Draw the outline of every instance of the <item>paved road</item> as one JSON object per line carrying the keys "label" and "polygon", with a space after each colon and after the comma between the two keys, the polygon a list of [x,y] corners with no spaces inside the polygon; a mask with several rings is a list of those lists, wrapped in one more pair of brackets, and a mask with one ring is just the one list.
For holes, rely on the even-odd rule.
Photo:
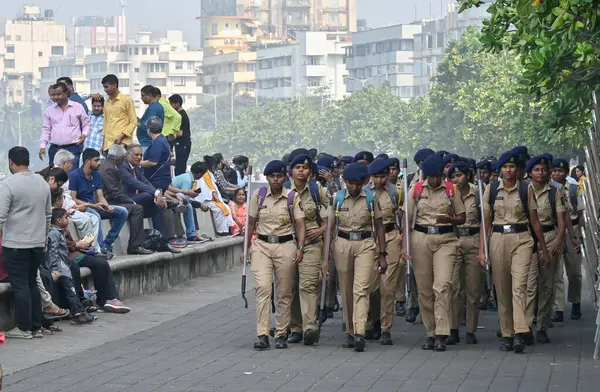
{"label": "paved road", "polygon": [[[524,355],[499,352],[499,341],[495,336],[497,322],[495,313],[484,312],[481,323],[485,328],[478,332],[480,344],[475,346],[458,345],[443,353],[424,352],[419,348],[423,341],[423,325],[407,325],[398,318],[394,329],[395,346],[384,347],[374,343],[368,344],[364,354],[341,348],[343,336],[339,314],[325,324],[320,345],[312,348],[296,345],[287,350],[253,351],[252,346],[255,339],[253,302],[246,311],[240,297],[236,296],[222,300],[132,335],[125,331],[125,319],[102,317],[121,326],[108,332],[107,341],[114,335],[114,340],[63,358],[53,360],[9,375],[4,382],[8,391],[48,392],[65,390],[102,392],[131,391],[221,391],[225,392],[248,391],[312,391],[333,392],[396,391],[417,392],[544,391],[598,391],[600,383],[600,361],[592,361],[594,314],[590,303],[583,304],[585,319],[560,325],[550,331],[551,344],[528,347]],[[161,296],[139,299],[137,312],[150,310]],[[193,296],[189,289],[167,296],[168,302],[179,298],[187,303]],[[28,341],[11,344],[11,351],[37,347],[40,343]],[[77,347],[84,337],[78,336],[67,344]],[[49,346],[58,344],[49,337],[42,341]],[[224,281],[237,282],[237,275],[231,274]],[[11,360],[4,353],[1,359],[5,364]],[[237,283],[229,291],[237,291]],[[226,290],[220,285],[215,290]],[[62,335],[63,343],[69,337]]]}

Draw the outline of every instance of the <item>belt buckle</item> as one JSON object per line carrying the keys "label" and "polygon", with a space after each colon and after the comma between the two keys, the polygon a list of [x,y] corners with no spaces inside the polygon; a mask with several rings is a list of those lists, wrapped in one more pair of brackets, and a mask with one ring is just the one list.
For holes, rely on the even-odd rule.
{"label": "belt buckle", "polygon": [[427,229],[428,234],[439,234],[440,231],[438,227],[432,226],[428,226]]}
{"label": "belt buckle", "polygon": [[271,244],[278,244],[279,242],[279,238],[276,236],[268,236],[268,240],[267,242]]}
{"label": "belt buckle", "polygon": [[360,241],[362,238],[361,232],[349,232],[349,237],[351,241]]}
{"label": "belt buckle", "polygon": [[503,233],[506,234],[511,234],[516,232],[515,227],[512,225],[504,225],[503,228]]}

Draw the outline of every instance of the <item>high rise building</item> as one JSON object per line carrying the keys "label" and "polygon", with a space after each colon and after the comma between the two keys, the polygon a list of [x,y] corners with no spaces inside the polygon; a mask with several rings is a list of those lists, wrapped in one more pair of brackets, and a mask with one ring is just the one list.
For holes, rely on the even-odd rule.
{"label": "high rise building", "polygon": [[101,48],[114,48],[127,43],[127,31],[126,18],[123,16],[110,16],[108,17],[96,16],[73,17],[73,29],[74,37],[73,42],[74,48],[81,46]]}

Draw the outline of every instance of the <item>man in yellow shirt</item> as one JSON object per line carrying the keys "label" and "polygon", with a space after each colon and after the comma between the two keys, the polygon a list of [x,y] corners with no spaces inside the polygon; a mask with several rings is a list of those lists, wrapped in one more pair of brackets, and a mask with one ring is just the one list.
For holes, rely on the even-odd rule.
{"label": "man in yellow shirt", "polygon": [[103,130],[104,140],[103,151],[107,151],[112,144],[128,145],[132,143],[132,137],[137,126],[137,117],[133,100],[128,96],[118,91],[119,83],[118,79],[115,75],[109,74],[102,79],[102,84],[105,92],[108,96],[104,106],[104,126]]}
{"label": "man in yellow shirt", "polygon": [[160,98],[158,102],[163,106],[164,112],[164,118],[163,129],[162,133],[169,141],[172,147],[172,143],[175,139],[177,134],[181,128],[181,123],[182,119],[180,114],[173,108],[168,100],[162,96],[160,89],[156,88]]}

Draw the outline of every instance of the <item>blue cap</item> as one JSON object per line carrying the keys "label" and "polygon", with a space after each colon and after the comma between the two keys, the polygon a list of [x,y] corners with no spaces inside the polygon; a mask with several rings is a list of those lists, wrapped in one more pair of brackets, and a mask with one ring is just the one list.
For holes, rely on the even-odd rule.
{"label": "blue cap", "polygon": [[500,157],[497,163],[498,163],[498,168],[500,168],[506,164],[509,163],[519,164],[519,153],[514,151],[515,150],[511,150],[503,153]]}
{"label": "blue cap", "polygon": [[543,154],[550,163],[551,166],[553,161],[554,160],[553,155],[549,153],[544,153],[546,154]]}
{"label": "blue cap", "polygon": [[564,169],[568,172],[570,167],[569,164],[569,163],[566,159],[562,158],[558,158],[553,161],[552,168],[559,168]]}
{"label": "blue cap", "polygon": [[271,174],[278,173],[286,174],[286,166],[284,162],[280,160],[274,160],[272,161],[271,161],[265,166],[263,174],[267,176]]}
{"label": "blue cap", "polygon": [[514,162],[522,166],[525,166],[526,162],[529,160],[529,156],[527,147],[523,146],[515,146],[511,151],[516,154],[516,156],[517,162]]}
{"label": "blue cap", "polygon": [[399,170],[400,168],[400,162],[398,158],[390,158],[391,162],[392,162],[391,167],[394,167]]}
{"label": "blue cap", "polygon": [[466,174],[470,173],[470,168],[468,164],[466,162],[461,161],[454,163],[449,169],[447,175],[450,179],[454,173],[458,172],[462,172]]}
{"label": "blue cap", "polygon": [[492,164],[494,163],[488,160],[484,160],[482,161],[481,161],[476,164],[476,168],[482,170],[492,171]]}
{"label": "blue cap", "polygon": [[389,158],[388,154],[382,153],[380,154],[378,154],[375,158],[375,159],[382,158],[389,159]]}
{"label": "blue cap", "polygon": [[429,156],[435,154],[433,150],[428,148],[424,148],[417,151],[417,152],[414,156],[414,161],[418,164],[422,162]]}
{"label": "blue cap", "polygon": [[317,165],[317,169],[318,171],[317,173],[323,170],[327,171],[331,170],[330,168],[323,166]]}
{"label": "blue cap", "polygon": [[435,153],[441,157],[443,157],[443,165],[445,166],[448,164],[452,164],[458,161],[460,157],[456,154],[448,154],[444,156],[438,152],[439,153]]}
{"label": "blue cap", "polygon": [[437,154],[433,154],[426,158],[422,166],[422,171],[425,176],[435,176],[443,172],[444,165],[443,160],[441,155]]}
{"label": "blue cap", "polygon": [[442,156],[443,159],[445,156],[451,154],[447,151],[445,150],[440,150],[434,153],[439,155]]}
{"label": "blue cap", "polygon": [[497,173],[499,172],[498,165],[498,161],[492,161],[490,165],[490,171],[493,173]]}
{"label": "blue cap", "polygon": [[469,162],[468,158],[464,157],[460,157],[460,155],[458,159],[456,159],[456,162],[462,162],[467,163]]}
{"label": "blue cap", "polygon": [[368,169],[366,165],[358,163],[352,163],[345,167],[343,174],[344,181],[362,181],[369,176]]}
{"label": "blue cap", "polygon": [[527,162],[526,171],[528,173],[530,173],[536,165],[541,164],[550,167],[552,161],[548,159],[548,158],[545,154],[541,154],[536,156],[532,158]]}
{"label": "blue cap", "polygon": [[290,167],[293,168],[297,165],[300,164],[308,166],[309,168],[311,167],[313,162],[311,156],[302,154],[295,157],[294,157],[290,164]]}
{"label": "blue cap", "polygon": [[319,171],[317,164],[314,162],[312,162],[311,165],[311,172],[315,174],[318,174],[318,169]]}
{"label": "blue cap", "polygon": [[338,159],[337,164],[338,167],[345,166],[353,162],[353,157],[349,156],[342,156],[342,157]]}
{"label": "blue cap", "polygon": [[384,174],[385,172],[392,164],[393,163],[391,159],[381,158],[376,158],[368,167],[368,174],[372,176],[375,175]]}
{"label": "blue cap", "polygon": [[367,151],[360,151],[362,152],[358,152],[353,158],[353,163],[363,160],[368,161],[366,162],[371,163],[374,159],[374,157],[372,153]]}
{"label": "blue cap", "polygon": [[310,151],[304,148],[300,148],[293,150],[289,155],[289,159],[290,163],[294,158],[299,155],[304,155],[311,156]]}
{"label": "blue cap", "polygon": [[471,158],[467,158],[467,160],[469,167],[473,168],[474,170],[476,167],[476,160]]}
{"label": "blue cap", "polygon": [[333,158],[328,156],[323,156],[317,161],[317,165],[320,166],[326,167],[328,169],[326,170],[331,170],[334,166],[335,162]]}

